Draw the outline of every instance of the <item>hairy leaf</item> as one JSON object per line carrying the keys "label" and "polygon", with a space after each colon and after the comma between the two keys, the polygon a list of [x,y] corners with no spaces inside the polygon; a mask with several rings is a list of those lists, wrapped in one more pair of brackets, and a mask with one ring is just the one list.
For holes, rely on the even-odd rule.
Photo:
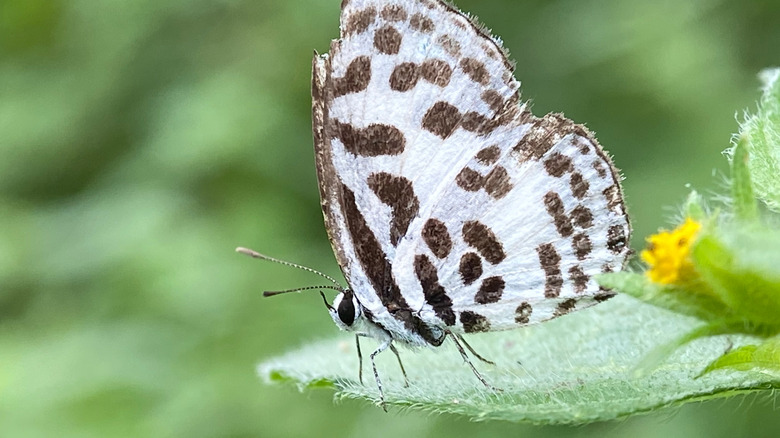
{"label": "hairy leaf", "polygon": [[[780,380],[759,372],[722,370],[699,377],[706,365],[723,354],[732,345],[739,347],[754,340],[745,336],[713,337],[698,339],[676,350],[664,364],[641,376],[635,373],[636,366],[659,344],[669,343],[700,326],[695,319],[684,317],[647,305],[627,296],[620,296],[608,302],[540,325],[502,332],[471,336],[467,339],[480,354],[497,363],[493,366],[474,360],[476,366],[490,383],[503,391],[497,392],[484,387],[474,376],[449,341],[438,348],[414,352],[400,350],[411,382],[405,387],[397,364],[391,352],[378,356],[377,367],[383,382],[388,405],[423,409],[427,411],[462,414],[476,420],[497,419],[547,424],[582,423],[619,418],[665,406],[776,387],[780,387]],[[333,384],[337,397],[360,398],[377,402],[378,394],[368,359],[364,365],[364,385],[359,383],[354,340],[346,335],[337,338],[315,342],[259,365],[259,374],[267,381],[295,382],[300,388]],[[370,348],[367,341],[363,350]]]}
{"label": "hairy leaf", "polygon": [[[740,142],[744,139],[748,147],[746,152],[739,142],[730,152],[735,163],[746,162],[749,169],[753,188],[757,197],[765,202],[766,206],[776,212],[780,211],[780,153],[780,69],[769,69],[762,72],[761,77],[764,84],[762,96],[757,113],[748,117],[742,125],[740,135]],[[740,208],[740,201],[747,200],[738,196],[735,201]],[[748,210],[748,214],[753,214]]]}

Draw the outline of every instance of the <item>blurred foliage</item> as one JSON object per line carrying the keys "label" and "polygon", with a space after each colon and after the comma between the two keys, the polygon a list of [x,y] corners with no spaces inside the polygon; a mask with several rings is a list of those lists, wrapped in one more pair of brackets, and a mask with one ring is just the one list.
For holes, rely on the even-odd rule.
{"label": "blurred foliage", "polygon": [[[213,437],[329,435],[334,436],[465,436],[501,434],[552,436],[685,436],[690,437],[775,436],[780,420],[767,398],[708,403],[678,409],[673,419],[664,414],[584,428],[534,428],[501,423],[473,424],[451,417],[383,414],[379,409],[347,401],[334,406],[327,390],[301,395],[287,388],[262,385],[254,373],[257,361],[335,331],[316,294],[261,300],[259,290],[314,284],[318,279],[240,257],[231,250],[240,244],[339,275],[323,229],[311,147],[309,78],[312,49],[323,51],[337,34],[338,0],[140,0],[129,2],[70,0],[5,0],[0,3],[0,436],[31,437],[175,436]],[[719,154],[736,128],[734,113],[754,105],[757,70],[780,63],[780,3],[774,1],[506,0],[458,0],[458,6],[477,15],[504,39],[515,60],[525,99],[532,99],[535,113],[559,111],[593,129],[627,176],[625,188],[635,228],[635,247],[664,220],[659,206],[672,205],[693,187],[710,187],[713,168],[722,173],[727,166]]]}

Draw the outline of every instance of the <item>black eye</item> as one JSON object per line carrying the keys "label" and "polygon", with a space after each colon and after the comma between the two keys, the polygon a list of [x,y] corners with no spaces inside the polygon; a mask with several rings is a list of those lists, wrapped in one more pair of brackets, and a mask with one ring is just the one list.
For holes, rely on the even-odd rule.
{"label": "black eye", "polygon": [[339,304],[337,311],[339,318],[345,325],[350,326],[353,324],[355,317],[355,309],[352,300],[352,293],[345,293],[345,294]]}

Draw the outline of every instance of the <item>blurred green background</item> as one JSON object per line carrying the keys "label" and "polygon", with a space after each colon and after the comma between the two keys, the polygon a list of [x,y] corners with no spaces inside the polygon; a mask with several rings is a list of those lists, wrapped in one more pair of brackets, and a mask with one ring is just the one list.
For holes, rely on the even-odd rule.
{"label": "blurred green background", "polygon": [[[330,390],[299,392],[288,386],[265,386],[255,376],[255,363],[316,338],[334,336],[337,332],[315,293],[262,300],[259,291],[315,284],[319,279],[276,265],[255,262],[232,252],[240,244],[339,276],[339,271],[328,244],[319,208],[310,131],[310,63],[313,49],[325,52],[338,30],[339,0],[147,0],[125,1],[65,0],[4,0],[0,2],[0,437],[123,437],[389,436],[464,437],[495,435],[605,437],[774,437],[780,429],[780,415],[767,395],[695,404],[618,422],[571,428],[471,422],[456,417],[390,412],[354,400],[333,404]],[[756,75],[761,68],[780,64],[780,1],[458,0],[458,6],[477,15],[503,38],[518,64],[516,74],[537,115],[559,110],[594,130],[626,176],[625,189],[635,228],[634,248],[641,248],[643,236],[668,223],[691,186],[705,193],[721,190],[726,163],[720,152],[727,147],[741,110],[752,107],[758,96]]]}

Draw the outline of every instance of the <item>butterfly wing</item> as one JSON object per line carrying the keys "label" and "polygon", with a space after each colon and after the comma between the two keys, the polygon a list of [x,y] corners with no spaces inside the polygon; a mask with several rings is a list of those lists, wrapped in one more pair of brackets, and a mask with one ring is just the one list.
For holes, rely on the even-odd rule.
{"label": "butterfly wing", "polygon": [[624,209],[618,174],[591,134],[584,128],[558,115],[552,114],[541,118],[528,118],[523,125],[499,128],[483,138],[482,146],[466,164],[456,170],[456,175],[438,197],[432,199],[407,232],[417,239],[408,239],[399,245],[393,265],[403,291],[424,298],[421,315],[427,320],[436,317],[455,331],[471,332],[506,329],[546,320],[597,303],[613,295],[600,289],[593,275],[621,269],[629,252],[627,245],[630,228]]}
{"label": "butterfly wing", "polygon": [[397,337],[419,338],[434,345],[441,342],[443,327],[467,332],[501,328],[542,320],[600,296],[592,274],[623,266],[629,230],[616,170],[588,131],[556,114],[537,119],[519,103],[519,85],[500,43],[456,9],[438,0],[391,2],[372,0],[345,0],[342,4],[341,39],[333,42],[329,55],[315,56],[313,68],[313,128],[322,206],[334,252],[352,289],[375,321]]}

